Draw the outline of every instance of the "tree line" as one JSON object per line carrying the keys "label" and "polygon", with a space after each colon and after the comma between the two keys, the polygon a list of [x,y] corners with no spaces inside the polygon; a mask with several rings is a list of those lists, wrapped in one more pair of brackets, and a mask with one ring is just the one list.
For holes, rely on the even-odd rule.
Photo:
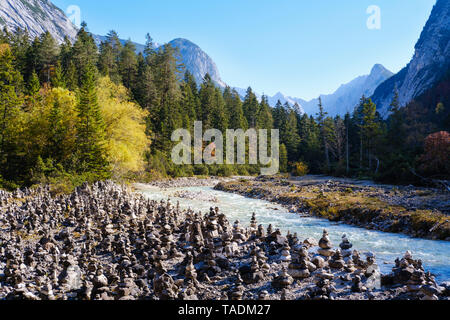
{"label": "tree line", "polygon": [[[406,182],[414,179],[416,173],[448,175],[448,167],[439,163],[433,168],[420,171],[427,135],[449,127],[446,94],[436,101],[437,108],[430,108],[425,121],[410,111],[413,107],[399,108],[398,95],[392,100],[390,117],[386,121],[380,116],[370,98],[363,97],[354,111],[343,116],[329,117],[319,98],[318,114],[312,115],[301,114],[299,105],[291,106],[280,102],[272,109],[266,96],[259,99],[250,87],[243,98],[237,91],[229,87],[219,88],[207,74],[201,84],[197,84],[193,76],[183,67],[178,50],[168,44],[156,49],[149,34],[143,53],[138,54],[132,41],[122,42],[116,32],[111,31],[98,46],[83,23],[73,44],[67,39],[59,45],[48,32],[31,40],[25,29],[8,32],[5,28],[0,35],[0,186],[11,187],[49,182],[72,186],[86,180],[90,181],[109,178],[156,178],[198,175],[243,175],[260,173],[258,165],[174,165],[170,159],[172,147],[171,133],[178,128],[193,128],[194,121],[202,121],[204,130],[215,128],[224,131],[228,129],[279,129],[281,139],[280,154],[280,172],[300,174],[321,173],[348,176],[370,177],[393,182]],[[439,143],[446,143],[445,134]]]}

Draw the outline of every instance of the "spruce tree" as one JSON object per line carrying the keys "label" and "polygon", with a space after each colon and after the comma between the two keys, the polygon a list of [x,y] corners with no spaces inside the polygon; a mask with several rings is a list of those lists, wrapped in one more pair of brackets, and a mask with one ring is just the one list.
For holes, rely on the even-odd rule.
{"label": "spruce tree", "polygon": [[1,43],[0,48],[0,175],[6,178],[19,178],[15,174],[19,174],[20,168],[14,168],[20,163],[14,163],[7,159],[13,157],[16,150],[15,140],[18,134],[15,130],[17,129],[15,122],[20,112],[20,107],[24,101],[21,98],[21,92],[19,91],[22,86],[22,78],[19,72],[13,67],[13,56],[9,45]]}
{"label": "spruce tree", "polygon": [[247,90],[245,98],[243,104],[243,108],[244,114],[247,120],[248,124],[250,128],[256,128],[257,126],[257,118],[259,111],[259,104],[256,96],[253,92],[250,86]]}
{"label": "spruce tree", "polygon": [[321,134],[322,144],[324,147],[325,161],[328,172],[329,171],[331,167],[330,161],[329,148],[329,143],[327,140],[327,134],[325,126],[325,121],[327,113],[324,110],[321,97],[319,97],[319,111],[317,114],[317,120]]}
{"label": "spruce tree", "polygon": [[281,144],[280,147],[280,172],[285,173],[288,171],[288,155],[286,146],[283,144]]}
{"label": "spruce tree", "polygon": [[120,56],[119,67],[120,73],[124,86],[129,89],[134,85],[136,77],[137,67],[137,57],[135,52],[136,48],[134,44],[129,40],[128,40],[123,48],[122,48]]}
{"label": "spruce tree", "polygon": [[[87,25],[83,22],[71,51],[71,61],[73,62],[74,66],[77,76],[78,85],[79,87],[85,78],[83,73],[87,68],[91,68],[97,65],[98,57],[98,49],[94,39],[91,34],[87,30]],[[96,68],[92,70],[94,73],[97,72]],[[73,70],[69,71],[72,72]]]}
{"label": "spruce tree", "polygon": [[39,78],[36,72],[33,72],[27,83],[27,87],[26,85],[27,90],[27,94],[32,97],[34,97],[39,91],[41,86],[40,85]]}
{"label": "spruce tree", "polygon": [[59,54],[59,48],[55,40],[49,32],[45,32],[45,33],[41,35],[39,44],[37,52],[37,57],[38,61],[37,70],[40,74],[40,78],[43,82],[50,83],[52,73],[57,61]]}
{"label": "spruce tree", "polygon": [[259,108],[259,111],[257,117],[257,127],[260,129],[265,129],[269,130],[273,128],[274,123],[270,106],[269,105],[267,96],[263,95],[261,101]]}
{"label": "spruce tree", "polygon": [[56,66],[54,74],[51,80],[53,87],[60,88],[66,88],[66,84],[64,76],[60,62],[58,62]]}
{"label": "spruce tree", "polygon": [[109,170],[105,152],[104,139],[104,125],[97,99],[95,84],[96,83],[93,68],[92,66],[87,66],[84,71],[84,75],[80,92],[79,102],[77,106],[78,125],[77,126],[77,160],[79,164],[79,169],[83,172],[90,172],[94,173],[96,178],[101,179],[108,177]]}
{"label": "spruce tree", "polygon": [[298,126],[297,123],[297,118],[295,113],[292,109],[289,113],[285,126],[284,131],[285,129],[284,136],[284,142],[288,152],[289,160],[293,161],[297,160],[299,155],[298,150],[301,142],[300,137],[297,131]]}
{"label": "spruce tree", "polygon": [[233,89],[230,93],[230,98],[228,102],[228,106],[227,107],[229,111],[229,128],[237,130],[237,129],[241,129],[245,131],[248,129],[247,121],[244,115],[242,104],[241,100],[237,91]]}

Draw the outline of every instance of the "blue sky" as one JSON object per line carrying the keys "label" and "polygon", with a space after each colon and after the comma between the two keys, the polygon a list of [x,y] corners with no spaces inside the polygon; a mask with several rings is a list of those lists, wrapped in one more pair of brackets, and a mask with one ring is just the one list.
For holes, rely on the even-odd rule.
{"label": "blue sky", "polygon": [[[375,63],[380,63],[392,71],[397,72],[408,63],[414,52],[414,47],[436,1],[432,0],[273,0],[136,0],[122,1],[100,0],[51,0],[64,11],[72,4],[80,7],[82,20],[86,21],[91,32],[103,35],[114,28],[122,38],[144,43],[147,31],[157,43],[165,43],[175,38],[186,38],[199,45],[216,62],[223,80],[229,85],[246,88],[250,86],[257,92],[272,95],[279,91],[292,96],[308,99],[333,92],[342,84],[360,75],[368,74]],[[366,23],[370,15],[365,12],[370,5],[377,5],[381,11],[381,30],[368,30]]]}

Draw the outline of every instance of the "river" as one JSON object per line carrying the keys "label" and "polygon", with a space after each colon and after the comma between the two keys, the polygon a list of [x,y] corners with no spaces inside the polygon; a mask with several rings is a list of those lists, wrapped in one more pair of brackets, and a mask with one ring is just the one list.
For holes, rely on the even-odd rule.
{"label": "river", "polygon": [[[231,223],[238,220],[244,225],[248,227],[253,211],[256,215],[258,224],[262,224],[265,228],[271,223],[274,228],[278,228],[283,232],[297,233],[301,241],[308,238],[320,239],[324,229],[328,229],[332,242],[336,248],[339,244],[344,233],[353,244],[353,248],[363,253],[369,251],[375,254],[382,273],[390,273],[397,257],[402,257],[407,250],[412,251],[414,259],[421,258],[426,271],[434,273],[438,282],[450,281],[450,242],[429,240],[414,238],[404,235],[368,230],[343,224],[329,222],[328,220],[309,217],[301,217],[297,214],[291,213],[280,205],[261,200],[247,198],[239,195],[217,191],[210,187],[190,187],[163,189],[143,185],[139,185],[137,189],[150,199],[159,201],[170,199],[173,204],[180,203],[180,207],[185,209],[189,208],[206,213],[210,207],[219,207],[221,212],[225,214]],[[173,196],[176,191],[186,191],[200,193],[208,199],[214,197],[218,202],[206,201],[199,199],[188,199],[180,198]]]}

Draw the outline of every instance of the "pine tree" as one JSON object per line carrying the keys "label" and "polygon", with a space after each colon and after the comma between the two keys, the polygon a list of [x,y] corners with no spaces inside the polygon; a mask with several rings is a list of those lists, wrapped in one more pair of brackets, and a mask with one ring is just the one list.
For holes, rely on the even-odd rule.
{"label": "pine tree", "polygon": [[28,31],[18,28],[15,32],[10,35],[5,43],[9,43],[14,59],[13,64],[15,69],[19,71],[22,74],[26,74],[27,70],[27,54],[29,49],[31,45],[30,38]]}
{"label": "pine tree", "polygon": [[345,116],[345,131],[346,129],[345,137],[346,142],[345,140],[346,147],[345,145],[346,161],[346,171],[347,175],[349,174],[350,170],[350,145],[349,138],[350,126],[351,116],[349,112],[347,112]]}
{"label": "pine tree", "polygon": [[123,48],[122,48],[120,56],[119,67],[120,73],[124,86],[129,89],[134,85],[136,77],[137,67],[137,57],[135,52],[136,48],[134,44],[129,40],[128,40]]}
{"label": "pine tree", "polygon": [[66,73],[68,69],[70,61],[71,61],[72,57],[72,44],[69,38],[66,36],[64,39],[63,43],[61,43],[59,52],[60,52],[58,61],[59,60],[60,61],[62,70],[63,70],[63,73]]}
{"label": "pine tree", "polygon": [[136,82],[133,90],[133,94],[135,99],[142,107],[150,112],[157,112],[157,110],[152,110],[152,106],[159,106],[158,93],[152,68],[147,63],[144,57],[140,54],[138,57],[137,78],[140,80]]}
{"label": "pine tree", "polygon": [[97,99],[95,84],[95,76],[92,66],[87,66],[84,71],[84,77],[80,91],[80,96],[77,108],[78,121],[77,130],[77,144],[79,168],[82,172],[92,172],[96,174],[98,178],[103,178],[108,176],[109,169],[106,159],[104,143],[104,125]]}
{"label": "pine tree", "polygon": [[237,130],[237,129],[241,129],[245,131],[248,129],[247,121],[244,115],[242,104],[241,100],[237,91],[233,89],[230,93],[229,99],[226,99],[227,107],[229,111],[229,128]]}
{"label": "pine tree", "polygon": [[213,82],[209,74],[206,74],[205,76],[199,92],[199,97],[201,105],[201,109],[202,113],[200,118],[203,123],[203,128],[208,129],[213,128],[212,116],[212,112],[215,108],[215,87]]}
{"label": "pine tree", "polygon": [[66,88],[66,83],[64,77],[64,76],[60,62],[58,62],[56,66],[54,74],[51,80],[53,87],[60,88]]}
{"label": "pine tree", "polygon": [[183,111],[184,115],[183,126],[184,128],[188,128],[193,134],[193,126],[194,122],[197,118],[196,110],[197,108],[197,104],[199,103],[197,98],[192,91],[191,87],[187,82],[183,82],[182,90],[183,100],[182,104],[183,106]]}
{"label": "pine tree", "polygon": [[38,76],[36,72],[33,72],[27,83],[27,94],[32,97],[35,97],[41,88]]}
{"label": "pine tree", "polygon": [[76,68],[74,63],[72,62],[74,61],[70,61],[68,67],[67,72],[66,70],[65,76],[67,88],[71,90],[72,91],[76,91],[78,88],[78,76]]}
{"label": "pine tree", "polygon": [[57,61],[59,54],[59,48],[55,40],[48,31],[41,35],[37,53],[38,62],[37,69],[41,76],[40,79],[47,83],[50,83],[52,73]]}
{"label": "pine tree", "polygon": [[[154,59],[155,52],[153,40],[150,34],[148,32],[146,35],[146,42],[145,46],[144,51],[145,56],[148,58],[148,62],[152,61],[153,57]],[[149,63],[150,65],[152,64],[150,63]]]}
{"label": "pine tree", "polygon": [[278,100],[276,105],[274,109],[272,110],[273,116],[273,127],[280,130],[280,138],[283,143],[286,140],[285,137],[287,118],[287,112],[280,101]]}
{"label": "pine tree", "polygon": [[288,154],[286,146],[283,144],[281,144],[280,147],[280,172],[285,173],[288,171]]}
{"label": "pine tree", "polygon": [[387,141],[389,141],[389,145],[397,152],[402,149],[403,149],[404,145],[405,136],[406,136],[404,124],[404,116],[402,112],[400,107],[398,90],[395,88],[393,100],[390,105],[390,109],[389,110],[391,114],[388,120]]}
{"label": "pine tree", "polygon": [[322,144],[324,147],[325,160],[328,172],[330,170],[331,166],[329,152],[329,144],[327,140],[327,135],[325,129],[325,121],[327,113],[324,110],[321,97],[319,97],[319,112],[317,115],[317,120],[321,134]]}
{"label": "pine tree", "polygon": [[261,101],[259,108],[259,111],[257,117],[257,127],[260,129],[265,129],[269,130],[273,128],[274,123],[272,115],[270,106],[269,105],[267,96],[263,95]]}
{"label": "pine tree", "polygon": [[284,135],[284,142],[288,152],[288,156],[290,161],[297,161],[299,156],[298,151],[301,142],[300,137],[297,131],[298,127],[296,114],[292,109],[288,115],[286,123],[284,130],[285,130]]}
{"label": "pine tree", "polygon": [[[84,76],[83,72],[87,69],[97,65],[98,57],[98,49],[95,41],[92,36],[87,30],[87,25],[83,22],[81,27],[77,35],[77,39],[74,44],[71,51],[71,61],[73,61],[74,67],[77,74],[78,86],[81,86],[81,84],[84,80]],[[97,72],[96,68],[92,70],[95,74]]]}
{"label": "pine tree", "polygon": [[18,164],[14,163],[8,161],[8,158],[13,156],[15,149],[15,140],[18,134],[15,130],[17,129],[16,125],[17,117],[20,112],[20,107],[24,101],[21,98],[21,92],[19,91],[22,86],[22,78],[19,72],[13,67],[13,56],[10,47],[6,44],[2,44],[0,47],[0,175],[6,178],[16,178],[10,168]]}
{"label": "pine tree", "polygon": [[225,111],[225,104],[221,90],[219,88],[215,87],[214,93],[214,97],[212,115],[212,120],[213,118],[212,124],[213,128],[217,129],[223,132],[228,128],[229,120]]}
{"label": "pine tree", "polygon": [[102,76],[107,76],[116,83],[120,83],[120,76],[118,70],[118,65],[115,57],[113,51],[112,45],[104,40],[100,45],[99,52],[98,67],[99,71]]}
{"label": "pine tree", "polygon": [[250,128],[256,128],[257,126],[257,118],[259,111],[259,104],[256,96],[253,92],[250,86],[247,90],[245,98],[243,104],[243,108],[244,114],[247,120],[248,124]]}
{"label": "pine tree", "polygon": [[366,146],[367,157],[369,162],[369,168],[372,168],[373,147],[375,140],[380,134],[380,124],[378,119],[376,110],[376,106],[370,98],[365,98],[363,95],[359,106],[355,112],[355,116],[357,120],[359,130],[360,140],[360,166],[362,169],[363,163],[363,146]]}
{"label": "pine tree", "polygon": [[55,101],[49,115],[49,130],[50,128],[47,150],[47,155],[59,163],[63,160],[63,153],[62,149],[63,143],[65,136],[66,129],[63,124],[62,119],[62,112],[61,107],[59,101]]}

